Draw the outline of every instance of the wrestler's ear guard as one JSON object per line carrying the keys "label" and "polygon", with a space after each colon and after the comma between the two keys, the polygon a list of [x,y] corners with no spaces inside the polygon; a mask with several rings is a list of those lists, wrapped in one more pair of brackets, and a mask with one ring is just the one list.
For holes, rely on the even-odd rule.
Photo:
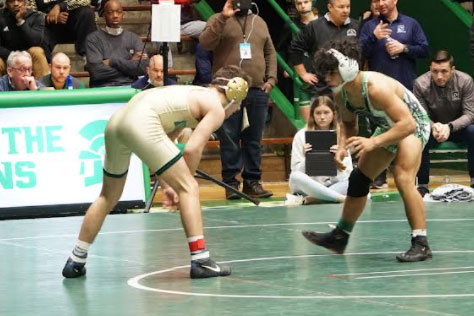
{"label": "wrestler's ear guard", "polygon": [[329,49],[328,52],[329,53],[335,57],[338,61],[338,69],[342,79],[343,79],[344,83],[351,81],[353,81],[356,77],[359,71],[359,65],[357,61],[353,59],[346,56],[337,50],[335,49]]}
{"label": "wrestler's ear guard", "polygon": [[240,77],[235,77],[231,79],[221,78],[217,78],[215,79],[220,79],[227,80],[227,85],[225,86],[219,86],[224,89],[226,97],[229,102],[234,102],[241,103],[247,96],[248,91],[249,89],[247,81]]}

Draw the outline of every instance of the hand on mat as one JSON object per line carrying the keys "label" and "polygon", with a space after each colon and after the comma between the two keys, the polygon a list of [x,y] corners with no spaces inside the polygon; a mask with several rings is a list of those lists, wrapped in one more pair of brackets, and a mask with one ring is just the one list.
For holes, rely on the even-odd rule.
{"label": "hand on mat", "polygon": [[355,137],[350,137],[346,142],[346,147],[347,149],[351,148],[351,154],[355,155],[355,158],[359,158],[363,153],[369,152],[375,149],[375,142],[373,138],[369,138],[354,136]]}
{"label": "hand on mat", "polygon": [[172,211],[176,211],[178,210],[179,198],[175,191],[170,187],[168,187],[162,190],[162,200],[163,207]]}

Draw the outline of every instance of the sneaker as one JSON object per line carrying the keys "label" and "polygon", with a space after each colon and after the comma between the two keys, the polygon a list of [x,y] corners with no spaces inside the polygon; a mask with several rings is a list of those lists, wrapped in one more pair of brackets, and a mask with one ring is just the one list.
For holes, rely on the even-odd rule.
{"label": "sneaker", "polygon": [[375,189],[384,189],[388,188],[388,184],[386,180],[386,170],[384,170],[380,175],[376,177],[372,183],[371,182],[370,188]]}
{"label": "sneaker", "polygon": [[412,237],[411,242],[411,247],[407,252],[397,255],[396,258],[399,262],[413,262],[424,261],[428,259],[432,259],[432,253],[428,244],[426,236],[415,236],[417,237]]}
{"label": "sneaker", "polygon": [[254,198],[263,198],[270,197],[273,195],[273,191],[265,190],[262,186],[258,180],[249,180],[251,181],[244,180],[243,189],[243,193],[244,193]]}
{"label": "sneaker", "polygon": [[[236,200],[241,198],[241,196],[230,190],[226,189],[226,199],[229,200]],[[236,183],[228,183],[228,185],[236,189],[236,190],[240,190],[239,189],[240,184],[238,182]]]}
{"label": "sneaker", "polygon": [[231,268],[226,265],[218,264],[211,259],[209,257],[203,261],[199,260],[195,260],[191,261],[191,265],[190,276],[192,279],[203,278],[215,277],[222,276],[227,276],[231,274]]}
{"label": "sneaker", "polygon": [[304,205],[304,200],[305,200],[304,196],[300,195],[295,195],[287,193],[286,196],[284,203],[285,206],[293,206]]}
{"label": "sneaker", "polygon": [[343,254],[348,243],[349,235],[341,229],[336,226],[336,228],[329,232],[325,233],[316,232],[308,231],[303,231],[302,233],[305,238],[311,242],[317,245],[328,249],[338,254]]}
{"label": "sneaker", "polygon": [[74,261],[70,258],[69,257],[62,271],[62,275],[66,278],[76,278],[85,275],[86,273],[85,263],[78,263]]}
{"label": "sneaker", "polygon": [[429,189],[424,186],[418,186],[417,189],[420,194],[422,198],[427,194],[429,193]]}

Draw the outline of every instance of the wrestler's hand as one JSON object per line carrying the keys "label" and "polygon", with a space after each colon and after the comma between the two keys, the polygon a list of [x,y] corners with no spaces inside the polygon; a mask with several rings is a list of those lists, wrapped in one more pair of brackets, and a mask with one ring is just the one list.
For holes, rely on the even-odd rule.
{"label": "wrestler's hand", "polygon": [[[346,167],[343,163],[343,160],[348,156],[347,151],[344,147],[338,147],[336,144],[337,150],[334,154],[334,158],[337,165],[337,168],[342,171],[346,169]],[[333,152],[331,149],[333,149],[334,146],[331,147],[330,151]]]}
{"label": "wrestler's hand", "polygon": [[165,187],[167,188],[162,189],[162,203],[164,208],[174,211],[176,211],[178,207],[179,202],[179,198],[176,192],[170,187]]}
{"label": "wrestler's hand", "polygon": [[355,137],[350,137],[346,142],[346,149],[350,149],[352,154],[357,158],[358,158],[364,153],[366,153],[371,151],[375,149],[375,142],[373,138],[369,138],[354,136]]}

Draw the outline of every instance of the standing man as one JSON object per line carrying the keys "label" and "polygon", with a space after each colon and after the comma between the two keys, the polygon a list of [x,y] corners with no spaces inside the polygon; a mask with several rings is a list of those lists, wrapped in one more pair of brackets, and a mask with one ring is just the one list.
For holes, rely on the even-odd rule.
{"label": "standing man", "polygon": [[[212,132],[221,126],[225,118],[239,109],[241,101],[246,97],[248,89],[247,81],[241,77],[247,77],[238,67],[225,67],[217,72],[209,88],[194,86],[170,86],[157,89],[150,89],[137,94],[124,106],[119,109],[109,120],[105,132],[105,152],[103,186],[99,197],[89,208],[84,218],[78,240],[62,271],[63,276],[67,278],[75,278],[86,274],[85,265],[89,248],[97,235],[107,214],[113,209],[119,200],[124,188],[132,152],[136,154],[157,176],[163,190],[164,204],[179,207],[182,221],[191,254],[190,278],[205,278],[231,275],[230,266],[215,263],[211,258],[203,234],[202,217],[199,196],[199,187],[194,175],[200,161],[203,150]],[[177,134],[186,126],[195,128],[182,154],[173,141]]]}
{"label": "standing man", "polygon": [[84,84],[80,81],[70,75],[71,65],[69,57],[65,53],[59,52],[54,54],[52,58],[50,67],[51,73],[41,78],[40,81],[45,87],[52,87],[57,90],[68,89],[84,89]]}
{"label": "standing man", "polygon": [[350,13],[350,0],[328,0],[327,8],[328,12],[321,18],[312,21],[306,25],[295,39],[291,43],[289,60],[303,81],[311,85],[318,84],[318,79],[314,71],[314,64],[311,69],[307,69],[303,62],[306,56],[312,58],[318,49],[331,40],[342,38],[350,38],[356,40],[358,34],[359,22],[349,17]]}
{"label": "standing man", "polygon": [[414,87],[414,93],[422,105],[426,110],[430,118],[432,131],[429,141],[423,152],[421,165],[417,175],[418,179],[418,190],[422,196],[429,192],[428,188],[429,178],[430,164],[429,149],[442,142],[449,141],[467,144],[468,150],[467,155],[470,180],[470,186],[474,188],[474,87],[472,78],[466,73],[456,70],[454,64],[454,59],[448,51],[444,50],[437,51],[431,61],[430,71],[422,75],[416,79]]}
{"label": "standing man", "polygon": [[[299,16],[292,18],[292,22],[301,30],[308,24],[318,18],[313,9],[313,4],[311,0],[293,0],[294,6]],[[275,45],[277,51],[284,60],[288,60],[292,39],[296,37],[287,23],[285,24],[279,40]],[[289,100],[294,99],[293,90],[298,88],[288,74],[282,67],[278,66],[278,86]],[[311,115],[309,115],[311,102],[311,97],[304,91],[300,89],[299,94],[293,102],[298,103],[301,116],[302,116],[307,123]],[[304,56],[303,64],[310,69],[313,61],[309,56]]]}
{"label": "standing man", "polygon": [[15,91],[34,90],[38,90],[42,85],[41,83],[37,82],[33,76],[33,66],[32,59],[29,53],[25,51],[12,51],[8,57],[7,62],[7,74],[0,78],[0,91]]}
{"label": "standing man", "polygon": [[[227,0],[221,12],[213,15],[208,21],[199,38],[204,49],[214,51],[213,72],[226,65],[237,65],[247,72],[252,79],[252,83],[247,97],[242,103],[241,110],[228,119],[217,133],[220,141],[220,151],[223,181],[237,189],[240,184],[236,177],[242,170],[243,186],[243,192],[255,198],[270,197],[273,193],[263,188],[260,182],[261,178],[261,148],[260,143],[265,125],[269,94],[276,82],[277,70],[276,53],[265,21],[250,10],[233,10],[233,0]],[[231,191],[226,190],[226,199],[238,199],[241,197]],[[244,120],[247,116],[250,126],[242,130]]]}
{"label": "standing man", "polygon": [[[363,57],[368,61],[368,70],[380,72],[395,79],[404,85],[408,90],[412,91],[414,81],[417,76],[416,69],[416,59],[428,57],[428,41],[419,23],[414,19],[398,12],[397,5],[398,0],[374,0],[375,4],[380,14],[377,18],[371,19],[364,24],[360,32],[359,42],[362,48]],[[374,180],[372,188],[384,188],[388,186],[386,180],[386,170]]]}

